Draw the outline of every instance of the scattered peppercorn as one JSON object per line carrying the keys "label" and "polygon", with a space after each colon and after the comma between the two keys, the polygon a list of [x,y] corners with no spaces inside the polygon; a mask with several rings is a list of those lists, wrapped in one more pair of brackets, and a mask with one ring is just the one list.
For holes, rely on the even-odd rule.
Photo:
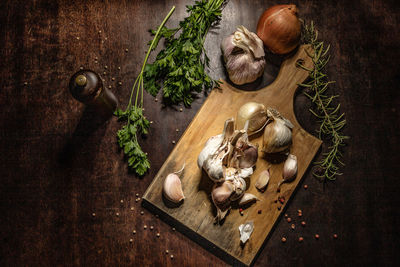
{"label": "scattered peppercorn", "polygon": [[28,82],[24,82],[25,87],[27,84],[28,86]]}
{"label": "scattered peppercorn", "polygon": [[123,203],[124,201],[125,200],[120,200],[120,203]]}
{"label": "scattered peppercorn", "polygon": [[165,250],[165,253],[168,254],[169,252],[169,250]]}
{"label": "scattered peppercorn", "polygon": [[159,237],[160,237],[160,233],[157,233],[156,236]]}
{"label": "scattered peppercorn", "polygon": [[241,208],[239,208],[239,212],[242,212],[244,210]]}
{"label": "scattered peppercorn", "polygon": [[129,208],[131,209],[132,212],[134,209],[134,207]]}
{"label": "scattered peppercorn", "polygon": [[117,211],[116,216],[118,217],[120,215]]}
{"label": "scattered peppercorn", "polygon": [[103,72],[104,75],[108,74],[106,73],[108,72]]}
{"label": "scattered peppercorn", "polygon": [[144,229],[147,229],[147,225],[144,225]]}
{"label": "scattered peppercorn", "polygon": [[307,189],[308,187],[309,186],[305,184],[304,187],[304,189]]}
{"label": "scattered peppercorn", "polygon": [[319,239],[320,236],[317,234],[315,234],[315,239]]}
{"label": "scattered peppercorn", "polygon": [[284,197],[280,197],[279,200],[279,201],[282,205],[283,203],[284,205],[285,199]]}
{"label": "scattered peppercorn", "polygon": [[129,242],[132,243],[133,241],[133,239],[130,239]]}
{"label": "scattered peppercorn", "polygon": [[337,234],[333,234],[333,238],[336,239],[338,238],[338,235]]}
{"label": "scattered peppercorn", "polygon": [[158,99],[156,97],[154,101],[157,102],[158,102]]}
{"label": "scattered peppercorn", "polygon": [[289,223],[293,220],[289,217],[287,219],[288,224]]}
{"label": "scattered peppercorn", "polygon": [[92,213],[92,216],[95,217],[97,215],[94,213]]}
{"label": "scattered peppercorn", "polygon": [[150,230],[153,230],[155,228],[152,226],[150,226]]}
{"label": "scattered peppercorn", "polygon": [[302,210],[300,209],[296,211],[299,213],[302,213]]}
{"label": "scattered peppercorn", "polygon": [[172,144],[175,144],[177,142],[174,140],[173,139]]}
{"label": "scattered peppercorn", "polygon": [[258,214],[261,214],[262,212],[262,210],[258,210]]}
{"label": "scattered peppercorn", "polygon": [[280,188],[277,188],[277,192],[279,193],[280,192]]}
{"label": "scattered peppercorn", "polygon": [[174,231],[177,229],[173,228],[171,229]]}
{"label": "scattered peppercorn", "polygon": [[288,214],[283,215],[287,218],[288,216]]}
{"label": "scattered peppercorn", "polygon": [[298,216],[301,217],[302,217],[302,213],[298,213]]}
{"label": "scattered peppercorn", "polygon": [[280,210],[281,210],[281,206],[278,206],[277,209]]}
{"label": "scattered peppercorn", "polygon": [[140,214],[143,215],[144,213],[145,212],[141,211]]}
{"label": "scattered peppercorn", "polygon": [[303,242],[304,238],[303,237],[299,237],[298,241],[301,242]]}
{"label": "scattered peppercorn", "polygon": [[104,69],[108,69],[108,68],[107,64],[105,67],[104,65]]}
{"label": "scattered peppercorn", "polygon": [[295,227],[295,224],[292,224],[291,226],[291,230],[292,228],[294,231]]}
{"label": "scattered peppercorn", "polygon": [[285,237],[282,237],[281,240],[284,244],[287,240]]}
{"label": "scattered peppercorn", "polygon": [[118,82],[118,85],[122,85],[122,82]]}
{"label": "scattered peppercorn", "polygon": [[137,196],[135,197],[139,197],[139,193],[134,194]]}
{"label": "scattered peppercorn", "polygon": [[302,221],[301,224],[302,226],[306,226],[306,222],[304,221]]}
{"label": "scattered peppercorn", "polygon": [[132,233],[135,234],[136,234],[136,230],[133,230]]}
{"label": "scattered peppercorn", "polygon": [[115,78],[113,76],[111,80],[114,81],[115,81]]}
{"label": "scattered peppercorn", "polygon": [[170,258],[173,259],[174,257],[175,256],[171,255]]}
{"label": "scattered peppercorn", "polygon": [[181,108],[178,110],[181,112],[183,112],[183,109]]}
{"label": "scattered peppercorn", "polygon": [[125,50],[125,52],[128,52],[129,51],[127,47]]}

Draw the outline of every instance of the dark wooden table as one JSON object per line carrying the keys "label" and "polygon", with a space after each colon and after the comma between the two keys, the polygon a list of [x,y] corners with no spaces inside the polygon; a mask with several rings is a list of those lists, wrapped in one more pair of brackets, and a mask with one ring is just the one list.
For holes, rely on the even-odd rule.
{"label": "dark wooden table", "polygon": [[[185,5],[193,1],[1,1],[0,6],[0,203],[1,266],[118,266],[123,265],[218,266],[227,264],[140,206],[135,194],[142,195],[174,146],[172,140],[178,140],[206,98],[202,93],[190,108],[164,108],[149,95],[145,95],[146,116],[153,122],[148,138],[140,141],[152,164],[151,170],[142,179],[130,174],[116,143],[116,132],[121,125],[115,117],[103,122],[83,105],[72,98],[67,88],[70,76],[82,66],[100,73],[116,95],[123,108],[127,105],[130,89],[143,61],[149,35],[147,30],[158,26],[173,4],[177,9],[167,25],[175,25],[186,16]],[[293,1],[300,8],[300,16],[308,21],[314,20],[324,41],[332,45],[328,75],[337,83],[331,87],[331,94],[340,94],[341,110],[346,113],[347,125],[344,132],[351,137],[345,150],[343,174],[335,182],[321,183],[308,170],[303,181],[309,188],[297,191],[286,212],[298,222],[297,210],[302,209],[307,226],[294,229],[282,218],[257,259],[255,266],[386,266],[399,264],[399,233],[400,217],[398,157],[400,122],[399,74],[400,38],[399,30],[400,10],[398,1],[342,1]],[[269,6],[283,1],[232,1],[225,8],[220,26],[208,35],[206,45],[211,61],[210,75],[215,78],[225,78],[219,47],[221,39],[242,23],[254,32],[259,15]],[[295,102],[297,117],[305,129],[314,134],[317,124],[308,110],[310,103],[300,93]],[[279,68],[273,61],[267,69],[265,83],[271,83]],[[304,236],[304,243],[297,242],[299,236]],[[283,245],[281,236],[286,236],[288,241]],[[320,240],[313,239],[317,232]]]}

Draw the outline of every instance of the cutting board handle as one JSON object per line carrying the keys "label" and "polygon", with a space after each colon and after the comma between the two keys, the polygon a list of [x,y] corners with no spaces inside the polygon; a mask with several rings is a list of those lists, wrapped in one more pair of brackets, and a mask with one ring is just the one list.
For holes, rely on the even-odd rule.
{"label": "cutting board handle", "polygon": [[308,77],[309,73],[305,70],[298,66],[299,63],[307,68],[313,68],[313,64],[312,60],[307,53],[311,53],[311,49],[310,45],[301,45],[297,50],[296,54],[284,60],[281,66],[279,73],[274,82],[262,90],[272,90],[274,94],[280,95],[279,99],[288,103],[286,104],[292,103],[295,93],[298,87],[298,84],[304,82]]}

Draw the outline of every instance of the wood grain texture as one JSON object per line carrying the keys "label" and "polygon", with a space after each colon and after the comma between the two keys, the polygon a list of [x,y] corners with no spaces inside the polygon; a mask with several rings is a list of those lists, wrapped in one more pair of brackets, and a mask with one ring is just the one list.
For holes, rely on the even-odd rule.
{"label": "wood grain texture", "polygon": [[[100,73],[125,108],[132,84],[140,69],[150,37],[147,29],[157,27],[173,5],[177,8],[167,25],[174,27],[186,16],[185,8],[192,0],[73,1],[59,0],[41,0],[21,1],[2,0],[0,7],[0,266],[227,266],[224,262],[141,207],[141,201],[135,202],[137,192],[141,197],[174,147],[173,140],[178,140],[207,98],[207,94],[199,94],[191,108],[177,107],[163,108],[161,103],[145,93],[146,116],[153,121],[149,136],[140,140],[143,150],[148,152],[152,167],[147,175],[140,178],[127,171],[127,164],[117,146],[115,133],[121,126],[115,118],[105,121],[99,120],[94,113],[72,98],[68,90],[69,77],[82,66]],[[294,231],[284,219],[280,218],[253,266],[396,266],[400,264],[398,254],[399,197],[400,185],[398,177],[400,117],[399,30],[400,2],[393,0],[368,1],[364,0],[294,0],[301,18],[316,23],[321,38],[331,45],[331,59],[327,69],[328,76],[337,82],[328,90],[337,95],[348,123],[344,133],[352,137],[345,149],[343,173],[334,183],[321,183],[307,170],[300,185],[308,184],[308,190],[300,188],[285,208],[296,227]],[[280,0],[260,0],[250,1],[230,0],[224,10],[221,24],[206,36],[206,49],[211,61],[209,72],[213,78],[228,80],[221,60],[220,42],[240,24],[255,32],[258,18],[268,6],[288,3]],[[307,132],[314,133],[318,126],[308,109],[311,103],[300,93],[295,96],[294,110],[299,123]],[[267,53],[268,63],[257,90],[271,84],[277,75],[282,59]],[[297,209],[302,209],[303,217],[297,217]],[[284,245],[280,240],[284,235],[288,239]],[[338,233],[338,239],[332,239],[332,233]],[[301,221],[308,223],[304,228],[299,225]],[[300,236],[304,237],[304,243],[297,242]],[[313,239],[317,232],[320,240]],[[322,152],[327,148],[324,142]]]}
{"label": "wood grain texture", "polygon": [[[199,235],[195,240],[206,240],[210,243],[208,247],[215,246],[227,254],[224,258],[231,263],[251,264],[282,212],[285,204],[276,203],[277,199],[282,197],[289,200],[319,148],[322,142],[302,129],[295,117],[293,109],[293,98],[299,83],[303,82],[308,76],[308,72],[296,66],[296,62],[300,61],[308,68],[312,68],[312,60],[307,56],[306,49],[311,53],[309,46],[301,46],[295,54],[285,60],[276,79],[271,85],[256,91],[245,91],[236,89],[224,82],[219,89],[213,90],[167,159],[143,196],[146,205],[155,205],[149,209],[160,211],[169,216],[192,232],[188,236]],[[210,197],[213,184],[202,170],[197,166],[197,158],[209,138],[222,133],[224,122],[229,118],[236,118],[237,112],[241,106],[249,102],[257,102],[276,109],[294,124],[293,135],[293,144],[290,152],[298,157],[298,172],[296,180],[291,183],[282,185],[281,193],[277,193],[277,186],[282,178],[283,162],[272,164],[264,159],[264,154],[260,151],[255,171],[247,183],[247,192],[254,194],[260,200],[246,210],[244,216],[240,215],[237,208],[231,211],[222,225],[214,225],[216,211]],[[172,206],[164,198],[162,194],[162,188],[166,176],[180,169],[184,164],[186,168],[181,176],[183,190],[186,198],[181,205]],[[240,236],[237,228],[248,221],[253,221],[255,226],[252,237],[244,246],[240,246]],[[262,171],[270,168],[271,176],[270,182],[265,193],[261,194],[254,186],[255,181]],[[262,135],[251,141],[262,148]],[[263,212],[258,215],[258,209]]]}

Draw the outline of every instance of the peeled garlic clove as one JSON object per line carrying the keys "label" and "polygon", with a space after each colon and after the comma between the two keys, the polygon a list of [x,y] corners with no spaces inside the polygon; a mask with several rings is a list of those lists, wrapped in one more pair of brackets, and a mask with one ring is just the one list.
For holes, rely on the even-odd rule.
{"label": "peeled garlic clove", "polygon": [[263,151],[267,153],[276,153],[281,152],[287,150],[292,143],[292,132],[290,128],[286,126],[286,122],[279,118],[274,118],[274,120],[265,127],[263,138]]}
{"label": "peeled garlic clove", "polygon": [[185,198],[183,193],[181,181],[178,175],[174,173],[171,173],[165,178],[163,186],[163,193],[166,198],[172,202],[177,203],[178,203]]}
{"label": "peeled garlic clove", "polygon": [[255,184],[255,187],[260,190],[264,190],[265,188],[268,184],[270,177],[270,173],[268,169],[263,171],[262,171],[259,176]]}
{"label": "peeled garlic clove", "polygon": [[248,102],[240,107],[237,113],[236,128],[239,129],[243,129],[246,122],[247,121],[249,121],[248,132],[249,135],[261,129],[265,124],[267,120],[267,111],[266,107],[262,104],[254,102]]}
{"label": "peeled garlic clove", "polygon": [[297,158],[295,155],[291,154],[290,153],[284,164],[283,169],[282,175],[283,177],[282,181],[278,184],[278,189],[282,183],[290,182],[294,180],[297,174],[298,167],[297,166]]}
{"label": "peeled garlic clove", "polygon": [[241,205],[245,205],[257,200],[259,199],[254,195],[250,193],[245,193],[241,198],[239,202],[240,207]]}

